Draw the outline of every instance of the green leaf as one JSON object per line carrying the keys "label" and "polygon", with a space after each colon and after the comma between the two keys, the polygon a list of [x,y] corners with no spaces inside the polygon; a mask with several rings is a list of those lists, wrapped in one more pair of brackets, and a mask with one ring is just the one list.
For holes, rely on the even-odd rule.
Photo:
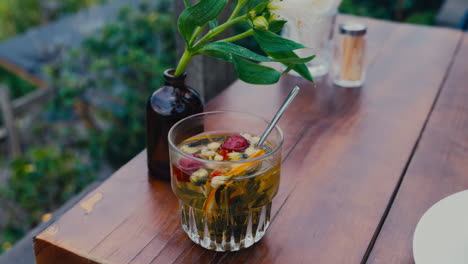
{"label": "green leaf", "polygon": [[253,84],[272,84],[278,82],[279,78],[280,78],[282,73],[274,69],[258,64],[252,62],[244,59],[234,54],[232,60],[233,61],[237,75],[242,81]]}
{"label": "green leaf", "polygon": [[[312,60],[316,55],[304,58],[300,58],[295,54],[293,52],[289,53],[291,57],[284,57],[275,59],[260,55],[251,51],[248,49],[238,45],[232,43],[226,42],[215,42],[206,45],[199,51],[204,54],[228,61],[232,61],[232,56],[229,56],[229,54],[234,54],[244,58],[259,62],[279,62],[285,64],[301,64],[306,63]],[[288,54],[283,54],[285,56]]]}
{"label": "green leaf", "polygon": [[258,14],[264,11],[268,5],[270,1],[265,1],[267,2],[263,2],[259,4],[253,8],[252,7],[251,11],[255,11],[256,14]]}
{"label": "green leaf", "polygon": [[[274,59],[275,61],[280,62],[284,64],[303,64],[311,61],[317,56],[313,55],[308,57],[303,58],[299,58],[297,55],[292,57],[282,59],[276,58],[278,59]],[[294,52],[291,52],[291,53],[295,55]]]}
{"label": "green leaf", "polygon": [[217,18],[224,9],[227,3],[227,0],[202,0],[194,5],[185,9],[180,15],[178,21],[178,28],[180,33],[186,42],[188,42],[193,34],[195,28],[199,26],[203,26],[212,20]]}
{"label": "green leaf", "polygon": [[229,53],[222,52],[216,51],[206,51],[202,53],[202,54],[216,58],[222,60],[230,62],[232,62],[232,55]]}
{"label": "green leaf", "polygon": [[308,68],[305,64],[296,64],[295,65],[291,65],[287,66],[292,68],[291,69],[298,73],[304,78],[309,81],[314,82],[314,79],[310,72]]}
{"label": "green leaf", "polygon": [[210,20],[209,22],[210,30],[211,30],[217,27],[219,23],[218,24],[218,19],[213,19],[215,20]]}
{"label": "green leaf", "polygon": [[265,30],[259,29],[255,29],[254,37],[262,49],[266,52],[277,52],[290,51],[305,48],[303,45],[287,39],[283,38],[272,32]]}
{"label": "green leaf", "polygon": [[276,33],[283,29],[284,25],[288,22],[285,20],[273,20],[275,21],[271,21],[269,25],[269,31]]}
{"label": "green leaf", "polygon": [[237,5],[241,7],[243,7],[246,3],[250,2],[250,0],[238,0]]}
{"label": "green leaf", "polygon": [[202,52],[209,51],[213,51],[224,52],[234,54],[244,58],[256,61],[263,62],[270,62],[274,61],[273,59],[263,56],[251,51],[248,49],[238,45],[228,42],[216,42],[205,45],[201,50]]}
{"label": "green leaf", "polygon": [[[300,74],[303,77],[308,80],[312,82],[314,82],[314,80],[308,68],[305,64],[296,64],[285,62],[283,62],[284,65]],[[284,52],[268,52],[268,55],[275,59],[280,60],[285,59],[283,60],[294,58],[300,58],[292,51],[288,51]],[[314,56],[312,56],[312,60]]]}

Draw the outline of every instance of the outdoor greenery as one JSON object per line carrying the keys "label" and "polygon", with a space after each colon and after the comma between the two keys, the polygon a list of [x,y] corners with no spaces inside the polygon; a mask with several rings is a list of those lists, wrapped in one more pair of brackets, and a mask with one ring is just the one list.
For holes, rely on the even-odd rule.
{"label": "outdoor greenery", "polygon": [[51,0],[47,1],[41,0],[2,0],[0,3],[0,26],[0,40],[2,40],[24,32],[32,27],[54,20],[66,14],[72,13],[84,7],[87,7],[94,4],[104,2],[107,0]]}
{"label": "outdoor greenery", "polygon": [[13,171],[12,177],[8,181],[6,186],[1,189],[1,198],[9,202],[4,202],[8,216],[6,225],[3,229],[3,238],[2,249],[6,250],[17,240],[23,236],[27,231],[38,223],[46,212],[51,212],[84,188],[88,184],[94,179],[95,174],[91,168],[86,162],[76,158],[74,150],[57,146],[47,146],[30,149],[24,156],[13,161],[11,167]]}
{"label": "outdoor greenery", "polygon": [[373,0],[343,0],[343,1],[340,7],[340,12],[350,14],[361,16],[367,16],[382,19],[393,20],[411,23],[433,25],[435,22],[435,18],[439,9],[443,2],[443,0],[381,0],[377,1]]}
{"label": "outdoor greenery", "polygon": [[19,77],[0,67],[0,83],[6,85],[11,88],[13,87],[15,88],[10,90],[10,96],[13,98],[17,98],[29,93],[37,88],[34,85]]}
{"label": "outdoor greenery", "polygon": [[0,193],[1,202],[8,205],[10,218],[3,229],[3,248],[6,249],[23,235],[29,229],[41,221],[43,214],[53,211],[95,179],[100,170],[107,164],[116,168],[122,165],[144,148],[145,138],[144,113],[148,95],[161,85],[161,72],[175,63],[175,51],[173,21],[168,4],[161,4],[157,7],[144,5],[138,10],[122,9],[117,22],[104,27],[99,34],[86,40],[80,49],[69,51],[63,51],[63,56],[47,68],[53,87],[59,87],[57,96],[44,113],[42,122],[38,122],[34,132],[37,139],[30,143],[31,149],[22,157],[13,161],[11,167],[13,175]]}
{"label": "outdoor greenery", "polygon": [[[0,3],[0,41],[5,40],[16,35],[24,32],[31,28],[59,18],[64,15],[73,13],[82,8],[110,0],[50,0],[46,1],[42,0],[2,0]],[[6,70],[0,67],[0,83],[6,84],[11,90],[11,94],[13,98],[17,98],[26,94],[34,90],[35,86]]]}
{"label": "outdoor greenery", "polygon": [[[175,48],[172,16],[162,12],[150,11],[144,5],[139,12],[133,13],[128,9],[122,10],[119,16],[119,23],[109,25],[102,30],[101,34],[85,41],[82,48],[65,55],[61,60],[49,69],[55,87],[60,87],[55,112],[73,113],[78,102],[93,110],[87,115],[81,115],[81,119],[87,122],[87,128],[90,138],[89,147],[94,159],[104,160],[115,166],[120,166],[145,147],[145,107],[149,94],[161,85],[161,72],[175,64]],[[168,7],[159,7],[165,9]]]}

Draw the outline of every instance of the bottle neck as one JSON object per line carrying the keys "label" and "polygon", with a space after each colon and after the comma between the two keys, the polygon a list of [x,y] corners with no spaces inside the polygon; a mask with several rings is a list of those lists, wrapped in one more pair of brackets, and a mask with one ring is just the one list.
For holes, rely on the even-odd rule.
{"label": "bottle neck", "polygon": [[164,72],[165,84],[165,85],[169,85],[174,87],[181,88],[185,87],[185,82],[187,74],[185,73],[182,74],[178,76],[174,75],[175,69],[169,69]]}

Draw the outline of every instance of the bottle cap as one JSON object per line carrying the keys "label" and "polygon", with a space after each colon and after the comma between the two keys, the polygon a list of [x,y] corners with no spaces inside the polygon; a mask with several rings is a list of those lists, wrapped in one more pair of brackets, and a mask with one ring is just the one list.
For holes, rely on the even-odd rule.
{"label": "bottle cap", "polygon": [[340,34],[342,34],[352,36],[361,36],[365,35],[367,31],[367,27],[365,23],[354,21],[349,21],[342,24],[340,24],[339,29]]}

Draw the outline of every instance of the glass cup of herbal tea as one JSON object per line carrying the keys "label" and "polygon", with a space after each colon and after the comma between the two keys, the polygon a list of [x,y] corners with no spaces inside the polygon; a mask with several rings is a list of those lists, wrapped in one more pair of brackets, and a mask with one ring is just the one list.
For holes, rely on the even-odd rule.
{"label": "glass cup of herbal tea", "polygon": [[251,246],[263,237],[270,223],[272,201],[278,191],[280,180],[281,156],[281,149],[283,141],[283,134],[279,126],[275,127],[261,148],[257,148],[258,139],[270,122],[262,118],[248,113],[220,111],[216,112],[208,112],[191,116],[182,120],[173,126],[169,133],[169,147],[171,166],[171,176],[172,188],[180,202],[181,208],[182,227],[189,236],[191,240],[205,248],[218,251],[234,251]]}

